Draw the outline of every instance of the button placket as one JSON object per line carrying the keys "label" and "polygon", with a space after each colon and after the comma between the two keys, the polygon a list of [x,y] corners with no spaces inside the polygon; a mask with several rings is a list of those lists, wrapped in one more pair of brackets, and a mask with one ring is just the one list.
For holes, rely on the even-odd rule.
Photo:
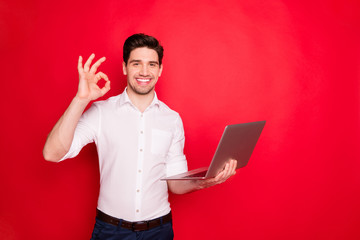
{"label": "button placket", "polygon": [[139,119],[139,132],[138,137],[139,149],[137,165],[137,173],[135,193],[135,212],[136,218],[140,218],[142,201],[141,202],[142,196],[141,197],[142,182],[142,178],[143,174],[142,173],[144,158],[145,137],[144,130],[145,122],[144,124],[145,119],[143,113],[141,113]]}

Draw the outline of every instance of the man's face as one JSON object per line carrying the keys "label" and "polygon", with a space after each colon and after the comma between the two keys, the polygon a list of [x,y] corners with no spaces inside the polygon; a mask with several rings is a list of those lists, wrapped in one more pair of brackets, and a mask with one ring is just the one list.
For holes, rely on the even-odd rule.
{"label": "man's face", "polygon": [[142,48],[137,48],[131,51],[127,64],[123,63],[123,71],[126,76],[127,74],[127,81],[128,89],[134,93],[142,95],[146,95],[153,91],[156,83],[161,74],[162,70],[162,66],[159,65],[158,55],[156,51],[152,49],[145,47],[140,47]]}

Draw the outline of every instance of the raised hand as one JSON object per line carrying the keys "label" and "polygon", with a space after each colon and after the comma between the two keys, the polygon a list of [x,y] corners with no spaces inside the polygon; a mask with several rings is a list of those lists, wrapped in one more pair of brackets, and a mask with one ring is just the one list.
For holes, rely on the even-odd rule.
{"label": "raised hand", "polygon": [[[79,80],[79,85],[77,95],[79,99],[91,101],[103,96],[110,90],[110,82],[106,74],[102,72],[97,72],[98,67],[107,59],[103,57],[98,60],[91,66],[91,63],[95,57],[95,54],[91,54],[83,66],[82,61],[83,60],[81,56],[79,56],[78,64]],[[104,79],[106,82],[103,88],[100,88],[97,84],[100,79]]]}

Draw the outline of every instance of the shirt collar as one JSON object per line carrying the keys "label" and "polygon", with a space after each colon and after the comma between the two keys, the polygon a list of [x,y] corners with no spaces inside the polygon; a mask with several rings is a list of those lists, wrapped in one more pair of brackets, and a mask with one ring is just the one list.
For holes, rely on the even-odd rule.
{"label": "shirt collar", "polygon": [[[134,105],[131,101],[128,95],[126,89],[127,91],[127,87],[126,87],[122,94],[120,96],[119,101],[119,105],[120,107],[124,105],[125,104],[131,104],[133,107]],[[148,108],[154,106],[158,106],[159,108],[160,104],[160,101],[158,100],[156,92],[154,92],[154,97],[152,103],[150,104]]]}

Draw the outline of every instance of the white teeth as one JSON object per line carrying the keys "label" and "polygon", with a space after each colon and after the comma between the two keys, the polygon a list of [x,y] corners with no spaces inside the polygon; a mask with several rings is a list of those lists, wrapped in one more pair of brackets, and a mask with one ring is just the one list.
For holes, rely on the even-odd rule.
{"label": "white teeth", "polygon": [[136,79],[137,81],[144,82],[149,82],[151,80],[149,79]]}

